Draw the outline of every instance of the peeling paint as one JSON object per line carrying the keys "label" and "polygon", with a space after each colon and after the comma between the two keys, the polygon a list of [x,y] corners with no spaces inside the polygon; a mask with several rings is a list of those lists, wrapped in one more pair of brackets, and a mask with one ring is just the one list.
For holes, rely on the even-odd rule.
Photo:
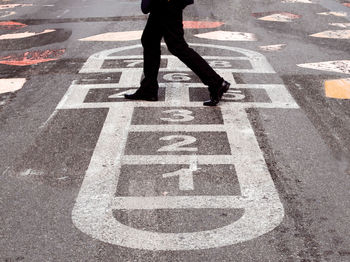
{"label": "peeling paint", "polygon": [[8,93],[10,92],[14,92],[21,89],[27,80],[24,78],[12,78],[10,79],[0,79],[0,94]]}
{"label": "peeling paint", "polygon": [[16,33],[12,34],[8,34],[0,35],[0,40],[15,39],[25,38],[30,37],[36,35],[40,35],[56,31],[52,29],[48,29],[44,31],[39,33],[32,32]]}
{"label": "peeling paint", "polygon": [[3,57],[0,58],[0,64],[12,65],[17,66],[22,66],[33,65],[41,63],[46,62],[57,60],[65,53],[65,49],[58,49],[60,50],[56,50],[34,51],[26,52],[23,54],[14,54]]}
{"label": "peeling paint", "polygon": [[10,9],[18,7],[24,7],[33,6],[33,4],[7,4],[3,5],[0,5],[0,10]]}
{"label": "peeling paint", "polygon": [[345,99],[350,99],[350,78],[345,78],[347,79],[339,79],[329,80],[325,81],[325,95],[330,98]]}
{"label": "peeling paint", "polygon": [[142,33],[144,31],[127,31],[125,32],[112,32],[96,35],[80,39],[78,40],[83,41],[126,41],[137,40],[141,39]]}
{"label": "peeling paint", "polygon": [[0,14],[0,18],[8,17],[9,16],[14,15],[17,13],[13,11],[9,12],[11,11],[4,11],[6,12],[1,12]]}
{"label": "peeling paint", "polygon": [[310,36],[314,37],[323,38],[342,39],[350,39],[350,30],[335,30],[333,31],[326,31],[310,35]]}
{"label": "peeling paint", "polygon": [[332,12],[326,12],[318,13],[316,14],[323,15],[331,15],[341,17],[346,17],[347,15],[347,13],[345,12],[336,12],[330,11]]}
{"label": "peeling paint", "polygon": [[329,23],[329,25],[338,27],[343,28],[345,28],[350,27],[350,23]]}
{"label": "peeling paint", "polygon": [[4,21],[0,22],[0,29],[19,29],[27,26],[27,25],[22,23],[10,21]]}
{"label": "peeling paint", "polygon": [[201,21],[183,21],[183,25],[185,29],[192,29],[209,28],[216,28],[221,26],[225,24],[223,22],[219,22]]}
{"label": "peeling paint", "polygon": [[281,50],[286,47],[286,44],[276,44],[278,45],[273,45],[259,46],[260,49],[264,51],[277,51]]}
{"label": "peeling paint", "polygon": [[314,3],[310,0],[282,0],[282,3],[303,3],[312,4]]}
{"label": "peeling paint", "polygon": [[335,61],[330,61],[315,63],[298,64],[297,66],[305,68],[313,69],[318,70],[334,72],[349,74],[350,74],[350,60],[339,60]]}
{"label": "peeling paint", "polygon": [[250,33],[240,32],[220,31],[215,31],[213,32],[199,34],[194,35],[199,38],[210,39],[214,40],[229,41],[257,41],[256,37],[254,34]]}
{"label": "peeling paint", "polygon": [[302,16],[298,15],[284,12],[280,13],[276,13],[266,16],[257,19],[265,21],[284,22],[291,22],[295,19],[298,19]]}

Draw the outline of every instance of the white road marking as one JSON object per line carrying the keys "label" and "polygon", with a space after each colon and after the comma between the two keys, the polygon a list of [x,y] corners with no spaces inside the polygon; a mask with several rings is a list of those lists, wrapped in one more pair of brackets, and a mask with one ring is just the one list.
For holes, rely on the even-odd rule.
{"label": "white road marking", "polygon": [[0,18],[4,18],[9,16],[14,15],[17,13],[13,11],[4,11],[6,12],[1,12],[0,14]]}
{"label": "white road marking", "polygon": [[141,39],[142,33],[144,31],[127,31],[125,32],[112,32],[101,34],[80,39],[78,40],[83,41],[126,41],[137,40]]}
{"label": "white road marking", "polygon": [[327,71],[343,73],[348,74],[350,74],[350,60],[339,60],[335,61],[329,61],[316,63],[312,63],[298,64],[297,66],[311,69]]}
{"label": "white road marking", "polygon": [[282,0],[282,3],[301,3],[312,4],[314,3],[310,0]]}
{"label": "white road marking", "polygon": [[40,35],[56,31],[53,29],[48,29],[38,33],[32,32],[28,32],[18,33],[8,34],[0,35],[0,40],[4,40],[15,39],[25,38],[37,35]]}
{"label": "white road marking", "polygon": [[266,51],[277,51],[281,50],[287,46],[286,44],[276,44],[278,45],[273,45],[259,46],[260,49]]}
{"label": "white road marking", "polygon": [[331,15],[341,17],[346,17],[347,15],[347,13],[345,12],[339,12],[329,11],[331,12],[326,12],[316,13],[320,15],[324,15],[328,16]]}
{"label": "white road marking", "polygon": [[0,5],[0,10],[11,9],[18,7],[24,7],[33,6],[33,4],[3,4],[5,5]]}
{"label": "white road marking", "polygon": [[199,38],[210,39],[214,40],[229,41],[257,41],[257,39],[255,35],[251,33],[241,32],[221,31],[213,31],[215,32],[211,32],[198,34],[194,35]]}
{"label": "white road marking", "polygon": [[350,39],[350,30],[327,30],[329,31],[325,31],[318,33],[310,35],[310,36],[314,37],[323,38],[340,39]]}
{"label": "white road marking", "polygon": [[346,28],[350,27],[350,23],[329,23],[329,25],[338,27],[342,28]]}
{"label": "white road marking", "polygon": [[293,14],[284,12],[280,13],[277,13],[266,16],[257,19],[260,20],[266,21],[283,22],[291,22],[295,19],[301,18],[299,17],[301,16]]}
{"label": "white road marking", "polygon": [[69,12],[71,11],[69,9],[65,9],[67,10],[63,10],[65,11],[60,15],[57,16],[57,18],[59,18],[63,16]]}
{"label": "white road marking", "polygon": [[26,79],[24,78],[12,78],[8,79],[0,79],[0,94],[11,92],[14,92],[21,89],[24,85],[26,81]]}
{"label": "white road marking", "polygon": [[[281,223],[284,213],[282,205],[245,110],[249,108],[299,108],[284,85],[245,85],[237,84],[233,81],[232,88],[256,88],[265,89],[272,103],[245,102],[224,103],[220,105],[224,121],[224,125],[171,125],[165,124],[150,126],[135,126],[131,124],[134,107],[173,107],[174,105],[184,107],[203,107],[202,102],[189,102],[189,89],[195,87],[204,87],[202,83],[160,83],[161,87],[166,87],[166,102],[105,102],[83,103],[90,88],[134,88],[142,73],[142,68],[118,68],[116,72],[122,72],[121,83],[80,85],[73,83],[57,107],[57,110],[87,108],[110,108],[72,212],[73,222],[77,228],[94,238],[108,243],[131,248],[154,250],[189,250],[221,247],[238,243],[256,238],[272,230]],[[121,166],[142,164],[146,165],[185,164],[190,166],[189,170],[194,171],[201,165],[229,164],[235,167],[241,191],[241,196],[168,196],[164,194],[159,197],[115,197]],[[170,209],[201,208],[244,208],[244,214],[239,220],[223,227],[205,231],[185,233],[168,233],[152,232],[133,228],[120,223],[113,215],[113,209],[140,209],[145,210],[160,208]],[[197,154],[193,156],[183,155],[123,155],[128,132],[141,129],[156,132],[168,130],[174,132],[188,130],[199,132],[222,130],[226,132],[231,150],[231,155],[203,155]],[[142,46],[138,45],[103,51],[91,56],[80,71],[82,73],[91,73],[106,72],[102,66],[104,61],[110,59],[139,59],[141,56],[115,56],[116,53],[134,49],[139,50]],[[192,44],[192,46],[216,48],[241,53],[240,59],[249,61],[252,66],[246,73],[275,73],[265,58],[259,53],[239,48],[201,44]],[[185,174],[175,173],[182,177],[179,186],[180,190],[195,190],[190,172]],[[219,68],[218,72],[227,76],[231,75],[240,70],[235,68]],[[188,72],[188,69],[182,68],[177,70],[166,68],[165,72],[177,71]],[[123,74],[130,76],[136,74],[128,84]],[[237,57],[229,57],[228,60],[237,60]],[[206,57],[207,59],[219,59],[216,57]]]}

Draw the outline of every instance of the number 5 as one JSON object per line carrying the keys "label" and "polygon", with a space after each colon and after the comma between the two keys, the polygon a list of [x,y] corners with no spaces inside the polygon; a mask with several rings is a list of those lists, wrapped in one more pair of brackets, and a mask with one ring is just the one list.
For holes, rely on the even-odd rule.
{"label": "number 5", "polygon": [[167,110],[162,112],[172,114],[172,117],[174,118],[161,118],[161,120],[171,122],[186,122],[191,121],[195,118],[192,115],[193,112],[189,110],[185,110],[176,109],[172,110]]}

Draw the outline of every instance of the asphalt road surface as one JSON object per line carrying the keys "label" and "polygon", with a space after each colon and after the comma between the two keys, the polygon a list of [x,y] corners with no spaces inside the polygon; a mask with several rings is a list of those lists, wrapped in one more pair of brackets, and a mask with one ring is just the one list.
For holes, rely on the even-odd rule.
{"label": "asphalt road surface", "polygon": [[142,51],[140,37],[148,17],[140,12],[140,1],[84,0],[55,1],[51,0],[0,0],[0,261],[296,261],[350,261],[350,3],[345,0],[219,0],[198,0],[184,11],[185,36],[190,46],[203,56],[213,68],[233,85],[217,107],[203,107],[202,102],[209,96],[206,88],[195,75],[163,46],[159,82],[159,102],[141,102],[125,101],[122,94],[134,92],[142,77]]}

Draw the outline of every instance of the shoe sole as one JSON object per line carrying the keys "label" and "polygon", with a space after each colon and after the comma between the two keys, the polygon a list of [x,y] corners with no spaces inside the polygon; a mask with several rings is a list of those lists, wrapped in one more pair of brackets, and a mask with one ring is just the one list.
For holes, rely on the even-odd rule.
{"label": "shoe sole", "polygon": [[125,95],[124,94],[124,98],[128,100],[139,101],[146,101],[155,102],[159,100],[156,98],[134,98],[128,97]]}

